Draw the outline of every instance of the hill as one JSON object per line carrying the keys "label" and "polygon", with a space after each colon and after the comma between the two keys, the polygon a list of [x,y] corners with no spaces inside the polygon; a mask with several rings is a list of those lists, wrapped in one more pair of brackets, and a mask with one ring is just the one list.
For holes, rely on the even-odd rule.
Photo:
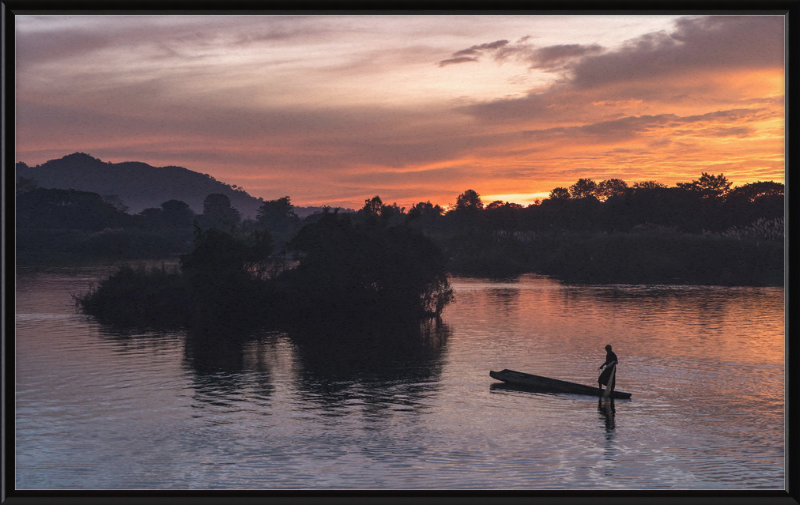
{"label": "hill", "polygon": [[[50,160],[43,164],[31,168],[23,162],[16,163],[16,176],[35,180],[36,185],[44,188],[69,189],[97,193],[103,196],[114,195],[120,198],[132,214],[139,213],[145,208],[160,207],[161,203],[173,199],[185,202],[198,214],[203,212],[203,201],[211,193],[221,193],[229,197],[232,206],[241,212],[243,218],[255,218],[262,199],[251,196],[244,190],[217,180],[212,176],[176,166],[154,167],[145,163],[132,161],[117,163],[106,162],[84,153],[74,153],[59,159]],[[314,207],[294,207],[295,212],[302,217],[322,209]]]}

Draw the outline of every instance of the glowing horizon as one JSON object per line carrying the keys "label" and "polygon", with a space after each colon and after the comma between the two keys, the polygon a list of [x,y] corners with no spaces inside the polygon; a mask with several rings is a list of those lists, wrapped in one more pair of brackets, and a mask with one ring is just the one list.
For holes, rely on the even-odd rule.
{"label": "glowing horizon", "polygon": [[526,205],[544,197],[556,186],[568,187],[579,179],[655,180],[670,185],[699,178],[701,172],[723,173],[736,185],[763,180],[785,181],[784,24],[783,16],[515,16],[17,16],[16,21],[17,160],[33,165],[80,151],[109,162],[140,161],[156,166],[177,165],[212,176],[268,200],[290,195],[295,205],[327,205],[358,208],[373,195],[407,208],[422,200],[446,207],[468,188],[478,192],[486,204],[497,199]]}

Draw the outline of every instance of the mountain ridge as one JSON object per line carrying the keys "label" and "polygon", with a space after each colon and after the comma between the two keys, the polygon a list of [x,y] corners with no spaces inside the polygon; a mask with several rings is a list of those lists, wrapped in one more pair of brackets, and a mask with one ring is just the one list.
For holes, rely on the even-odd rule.
{"label": "mountain ridge", "polygon": [[[219,181],[210,175],[197,172],[178,166],[155,167],[143,162],[127,161],[118,163],[106,162],[81,151],[31,167],[23,162],[16,163],[16,176],[34,180],[37,185],[44,188],[72,189],[97,193],[103,196],[115,195],[128,207],[131,214],[139,213],[146,208],[159,207],[163,202],[174,199],[182,201],[189,205],[194,212],[199,214],[203,212],[203,201],[209,194],[220,193],[229,197],[232,206],[241,212],[243,218],[255,218],[259,208],[264,200],[250,195],[243,189]],[[294,210],[300,218],[321,211],[321,207],[295,207]]]}

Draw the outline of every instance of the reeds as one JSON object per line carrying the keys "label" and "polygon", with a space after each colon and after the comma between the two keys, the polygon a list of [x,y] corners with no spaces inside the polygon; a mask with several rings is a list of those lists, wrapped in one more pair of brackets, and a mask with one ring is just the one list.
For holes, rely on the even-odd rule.
{"label": "reeds", "polygon": [[739,227],[735,226],[728,229],[720,234],[725,237],[734,238],[740,240],[769,240],[782,241],[784,238],[784,218],[769,219],[761,218],[749,225]]}

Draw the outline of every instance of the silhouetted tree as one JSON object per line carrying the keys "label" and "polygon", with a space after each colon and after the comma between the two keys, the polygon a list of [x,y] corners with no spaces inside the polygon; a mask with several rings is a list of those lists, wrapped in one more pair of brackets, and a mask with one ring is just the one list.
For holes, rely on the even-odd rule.
{"label": "silhouetted tree", "polygon": [[300,226],[300,219],[295,213],[289,195],[275,200],[266,201],[259,207],[256,221],[256,225],[270,231],[275,243],[276,247],[282,247],[286,242],[290,240]]}
{"label": "silhouetted tree", "polygon": [[381,220],[388,225],[395,225],[404,221],[405,211],[405,207],[399,207],[396,202],[389,205],[388,203],[381,206],[380,212]]}
{"label": "silhouetted tree", "polygon": [[241,217],[240,213],[235,208],[231,207],[230,199],[225,194],[210,194],[205,198],[203,206],[203,222],[208,227],[214,227],[223,230],[231,230],[240,223]]}
{"label": "silhouetted tree", "polygon": [[435,205],[429,201],[425,202],[420,202],[412,206],[405,218],[407,223],[420,228],[429,230],[433,228],[439,229],[443,224],[442,216],[444,211],[439,205]]}
{"label": "silhouetted tree", "polygon": [[571,198],[570,192],[567,188],[559,187],[555,187],[551,192],[548,199],[555,200],[565,200]]}
{"label": "silhouetted tree", "polygon": [[191,227],[196,216],[187,203],[179,200],[172,199],[161,204],[163,222],[167,227],[180,228]]}
{"label": "silhouetted tree", "polygon": [[570,193],[573,198],[584,198],[592,196],[595,196],[597,189],[597,184],[593,180],[586,178],[581,178],[574,184],[569,188]]}
{"label": "silhouetted tree", "polygon": [[747,202],[754,202],[758,197],[769,196],[784,196],[784,184],[778,183],[771,181],[759,182],[745,184],[741,186],[736,187],[725,195],[727,200],[741,200]]}
{"label": "silhouetted tree", "polygon": [[722,173],[716,176],[703,172],[700,178],[689,183],[677,183],[677,187],[682,189],[697,192],[702,198],[714,198],[725,195],[729,191],[732,184]]}
{"label": "silhouetted tree", "polygon": [[[18,176],[16,179],[16,193],[17,195],[31,191],[39,187],[38,183],[33,178],[29,178]],[[21,162],[16,165],[18,166],[21,164],[27,168],[27,165]]]}
{"label": "silhouetted tree", "polygon": [[626,182],[620,179],[609,179],[600,182],[597,186],[596,196],[603,199],[607,199],[615,196],[624,195],[628,187]]}
{"label": "silhouetted tree", "polygon": [[661,188],[666,188],[667,186],[663,184],[653,180],[647,181],[635,182],[632,187],[633,192],[642,191],[646,191]]}
{"label": "silhouetted tree", "polygon": [[250,243],[215,228],[204,230],[198,226],[195,229],[195,246],[193,250],[180,258],[181,269],[187,282],[193,297],[192,304],[196,309],[195,314],[203,319],[221,320],[227,318],[242,320],[258,319],[260,310],[264,310],[265,293],[270,287],[258,275],[261,271],[254,272],[252,266],[256,263],[264,261],[271,252],[271,240],[267,231],[260,231]]}
{"label": "silhouetted tree", "polygon": [[240,241],[235,239],[232,235],[216,229],[201,230],[198,226],[195,230],[196,244],[194,250],[181,257],[181,267],[184,272],[196,272],[201,275],[213,276],[226,271],[242,271],[249,254],[246,246]]}
{"label": "silhouetted tree", "polygon": [[100,195],[95,193],[71,190],[37,188],[17,196],[17,214],[18,224],[33,228],[63,228],[93,231],[97,231],[107,228],[121,227],[127,224],[130,217],[104,201]]}
{"label": "silhouetted tree", "polygon": [[163,210],[160,208],[145,208],[135,216],[138,220],[139,226],[146,230],[155,230],[163,228],[164,224],[163,215]]}
{"label": "silhouetted tree", "polygon": [[438,248],[420,232],[403,225],[394,227],[374,226],[357,227],[349,215],[326,214],[318,222],[304,226],[290,244],[291,248],[302,255],[299,266],[286,272],[279,278],[294,290],[295,298],[305,311],[325,313],[332,317],[361,317],[376,312],[421,315],[425,312],[439,313],[452,297],[446,275],[444,258]]}
{"label": "silhouetted tree", "polygon": [[362,209],[364,213],[368,216],[379,216],[383,205],[382,200],[377,195],[371,199],[365,200],[365,204]]}
{"label": "silhouetted tree", "polygon": [[496,230],[513,230],[518,229],[523,207],[519,204],[507,202],[502,202],[498,200],[491,203],[483,210],[486,215],[486,222],[489,228]]}
{"label": "silhouetted tree", "polygon": [[103,201],[111,205],[119,211],[125,213],[127,213],[130,209],[122,200],[118,195],[103,195]]}
{"label": "silhouetted tree", "polygon": [[257,215],[257,223],[267,229],[284,233],[290,229],[299,219],[293,209],[289,195],[275,200],[266,201],[259,207]]}
{"label": "silhouetted tree", "polygon": [[455,208],[456,211],[479,210],[483,208],[483,204],[478,193],[471,189],[469,189],[457,197]]}
{"label": "silhouetted tree", "polygon": [[726,194],[724,205],[726,218],[725,223],[726,227],[741,227],[760,219],[770,220],[784,217],[784,184],[769,181],[765,182],[760,181],[734,188]]}
{"label": "silhouetted tree", "polygon": [[444,210],[439,205],[435,205],[428,201],[426,202],[420,202],[412,206],[408,213],[409,220],[413,220],[427,217],[434,218],[441,216]]}

